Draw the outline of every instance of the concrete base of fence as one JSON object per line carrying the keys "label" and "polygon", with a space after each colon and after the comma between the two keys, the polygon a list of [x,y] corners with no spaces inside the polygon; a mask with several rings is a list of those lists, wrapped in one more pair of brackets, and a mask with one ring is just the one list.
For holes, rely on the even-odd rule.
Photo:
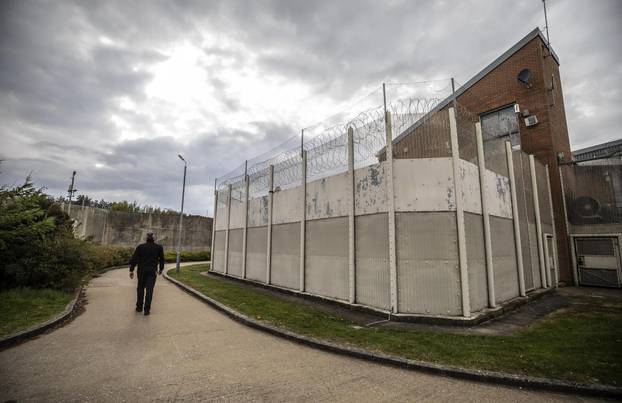
{"label": "concrete base of fence", "polygon": [[525,297],[518,297],[499,304],[496,308],[489,308],[474,313],[470,318],[466,318],[459,316],[438,316],[418,314],[390,313],[389,311],[374,308],[358,304],[352,304],[348,302],[300,291],[277,286],[247,279],[244,279],[212,271],[207,274],[228,279],[245,284],[249,284],[260,287],[281,292],[285,294],[294,295],[305,299],[325,302],[337,305],[343,308],[374,315],[394,321],[435,325],[465,327],[476,326],[492,319],[498,318],[518,308],[519,307],[550,293],[554,292],[554,288],[544,289],[539,289],[530,293]]}
{"label": "concrete base of fence", "polygon": [[461,379],[519,387],[565,393],[614,398],[622,398],[622,388],[599,385],[589,385],[577,384],[551,379],[534,377],[489,371],[478,370],[449,366],[414,360],[342,345],[307,336],[302,335],[259,321],[240,313],[186,285],[170,277],[164,272],[164,277],[188,293],[224,313],[233,319],[248,326],[282,338],[315,348],[348,356],[388,365]]}

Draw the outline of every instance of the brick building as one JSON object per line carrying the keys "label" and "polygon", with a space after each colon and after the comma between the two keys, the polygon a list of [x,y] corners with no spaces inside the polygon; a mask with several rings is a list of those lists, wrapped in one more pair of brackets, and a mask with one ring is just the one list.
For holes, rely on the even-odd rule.
{"label": "brick building", "polygon": [[[481,121],[483,127],[498,137],[511,141],[513,148],[532,154],[541,162],[548,165],[553,203],[560,276],[559,281],[573,283],[569,245],[563,208],[561,184],[557,164],[572,160],[559,69],[559,59],[537,27],[482,70],[457,90],[454,95],[441,102],[429,115],[425,129],[416,124],[402,133],[394,141],[394,158],[417,158],[418,150],[424,149],[428,156],[433,149],[441,156],[449,153],[446,139],[436,136],[442,130],[434,130],[434,118],[452,105],[453,99]],[[447,121],[441,117],[438,122]],[[421,130],[428,131],[423,136]],[[516,113],[516,104],[520,112]],[[529,116],[529,126],[526,121]]]}

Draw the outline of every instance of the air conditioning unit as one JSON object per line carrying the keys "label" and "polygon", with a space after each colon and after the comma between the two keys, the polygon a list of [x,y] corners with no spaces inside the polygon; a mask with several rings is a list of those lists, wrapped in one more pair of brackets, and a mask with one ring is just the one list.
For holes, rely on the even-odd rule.
{"label": "air conditioning unit", "polygon": [[536,125],[538,122],[536,115],[531,115],[533,116],[528,116],[528,117],[524,119],[524,122],[527,127]]}

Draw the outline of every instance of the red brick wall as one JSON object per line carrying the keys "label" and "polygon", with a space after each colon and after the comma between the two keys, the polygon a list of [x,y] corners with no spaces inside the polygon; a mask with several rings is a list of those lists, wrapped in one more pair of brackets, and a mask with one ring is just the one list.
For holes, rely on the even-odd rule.
{"label": "red brick wall", "polygon": [[[521,115],[518,119],[521,136],[521,147],[524,152],[532,154],[543,163],[549,165],[549,170],[555,220],[560,271],[560,281],[572,283],[572,274],[569,247],[564,214],[560,180],[558,175],[557,152],[563,152],[568,159],[571,155],[559,71],[559,67],[540,38],[536,37],[457,98],[457,102],[476,116],[510,104],[519,103],[521,110],[528,109],[531,115],[537,115],[539,124],[527,128]],[[406,136],[394,146],[394,158],[416,158],[436,156],[430,154],[443,148],[438,139],[438,130],[432,130],[432,121],[416,129],[415,135]],[[526,67],[532,71],[531,87],[527,88],[517,81],[517,74]],[[444,147],[448,149],[448,140],[443,137]],[[551,79],[553,75],[555,83],[551,92]]]}
{"label": "red brick wall", "polygon": [[[537,115],[539,124],[529,127],[525,126],[523,117],[519,119],[522,150],[535,156],[541,162],[549,165],[552,195],[556,229],[560,270],[560,281],[572,283],[572,273],[565,219],[563,209],[563,203],[556,154],[562,151],[568,159],[571,155],[561,84],[559,67],[540,38],[536,37],[508,59],[488,74],[458,98],[458,102],[477,115],[513,103],[519,103],[521,110],[528,109],[531,115]],[[532,86],[527,88],[519,83],[516,78],[519,72],[528,67],[532,72]],[[551,79],[553,75],[555,83],[551,92]]]}

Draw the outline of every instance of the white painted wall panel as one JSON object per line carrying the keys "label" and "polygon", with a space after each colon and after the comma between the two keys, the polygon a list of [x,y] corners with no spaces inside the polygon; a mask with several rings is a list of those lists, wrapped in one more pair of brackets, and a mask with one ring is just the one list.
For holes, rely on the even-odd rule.
{"label": "white painted wall panel", "polygon": [[387,212],[387,196],[385,172],[385,166],[386,162],[372,165],[359,169],[355,170],[355,215],[360,215]]}
{"label": "white painted wall panel", "polygon": [[307,183],[306,213],[308,220],[346,216],[348,213],[348,196],[347,192],[348,186],[347,173],[342,173],[334,176],[323,178],[322,179]]}
{"label": "white painted wall panel", "polygon": [[489,170],[486,170],[485,175],[485,193],[490,216],[491,215],[506,218],[512,218],[511,192],[509,179],[506,177]]}
{"label": "white painted wall panel", "polygon": [[395,205],[396,211],[448,211],[455,210],[455,200],[452,167],[452,162],[450,158],[441,158],[425,159],[394,159],[395,197]]}
{"label": "white painted wall panel", "polygon": [[459,158],[459,168],[458,173],[462,182],[461,188],[462,190],[461,195],[465,212],[469,212],[477,214],[481,214],[481,193],[479,179],[479,169],[477,165]]}
{"label": "white painted wall panel", "polygon": [[273,224],[290,223],[300,221],[302,215],[301,186],[298,187],[277,191],[273,193]]}
{"label": "white painted wall panel", "polygon": [[248,213],[248,227],[254,227],[267,225],[268,219],[268,199],[267,195],[262,197],[254,198],[249,200]]}

